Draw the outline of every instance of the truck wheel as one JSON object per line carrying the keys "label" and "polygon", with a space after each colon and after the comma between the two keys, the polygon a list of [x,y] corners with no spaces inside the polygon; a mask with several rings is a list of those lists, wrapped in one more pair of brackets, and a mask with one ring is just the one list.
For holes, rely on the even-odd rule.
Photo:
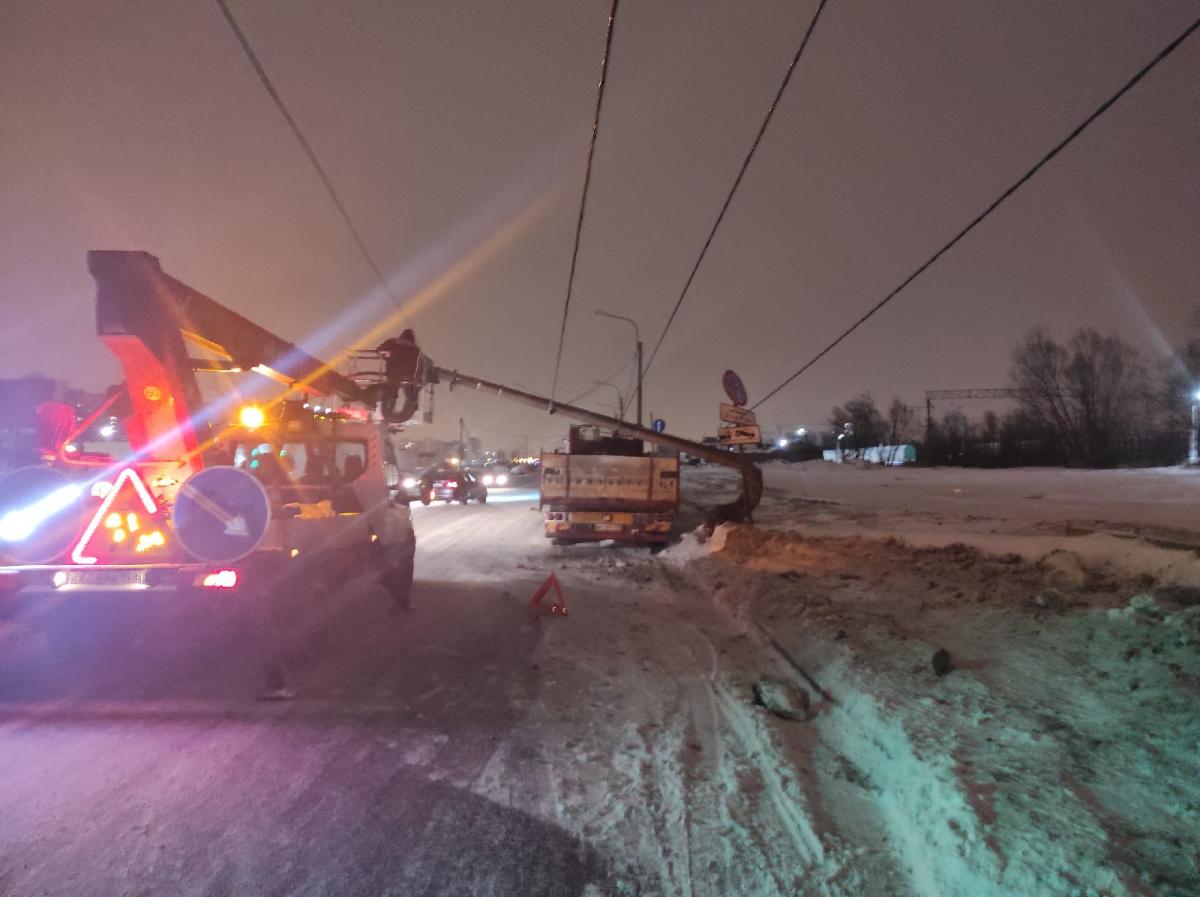
{"label": "truck wheel", "polygon": [[393,599],[396,610],[412,610],[412,588],[414,573],[414,555],[409,555],[387,571],[382,582]]}

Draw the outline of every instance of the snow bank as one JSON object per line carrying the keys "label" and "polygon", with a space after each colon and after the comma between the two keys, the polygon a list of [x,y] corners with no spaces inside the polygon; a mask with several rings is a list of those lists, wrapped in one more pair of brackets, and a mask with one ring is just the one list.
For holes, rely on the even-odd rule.
{"label": "snow bank", "polygon": [[[942,544],[911,545],[907,538],[813,535],[810,527],[782,530],[759,526],[730,527],[724,550],[698,560],[688,568],[739,621],[765,626],[764,651],[783,651],[799,683],[810,677],[833,697],[809,725],[831,759],[818,769],[820,791],[830,803],[849,790],[859,803],[840,801],[842,814],[859,806],[860,824],[906,871],[909,894],[954,897],[1060,894],[1125,897],[1193,897],[1200,892],[1200,858],[1195,849],[1200,800],[1200,590],[1189,584],[1196,556],[1101,534],[1084,536],[1072,552],[1044,553],[1046,542],[1030,541],[1024,557],[1018,538],[997,535],[985,552],[967,542],[982,534],[946,529]],[[948,650],[952,671],[939,677],[930,663],[936,649]],[[797,511],[774,498],[779,519],[796,527]]]}
{"label": "snow bank", "polygon": [[678,542],[668,548],[659,555],[660,559],[675,566],[681,566],[724,549],[729,529],[728,525],[723,524],[715,529],[711,536],[707,535],[704,526],[700,526],[693,530],[683,534]]}

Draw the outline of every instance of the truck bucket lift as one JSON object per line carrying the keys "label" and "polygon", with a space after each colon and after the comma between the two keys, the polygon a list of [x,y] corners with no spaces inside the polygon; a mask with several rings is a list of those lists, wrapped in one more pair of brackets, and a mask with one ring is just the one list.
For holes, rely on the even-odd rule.
{"label": "truck bucket lift", "polygon": [[[378,408],[389,423],[404,423],[416,413],[420,389],[436,383],[467,387],[582,423],[608,428],[670,450],[679,451],[738,471],[742,475],[743,489],[737,501],[716,507],[710,514],[709,524],[747,520],[762,496],[762,476],[756,465],[737,455],[456,370],[438,367],[406,333],[385,343],[386,349],[353,352],[354,368],[368,377],[345,375],[164,272],[156,257],[144,252],[94,251],[88,253],[88,268],[97,282],[97,323],[99,335],[120,360],[137,419],[147,422],[149,433],[137,434],[142,445],[164,443],[162,454],[171,457],[192,457],[198,449],[193,417],[201,402],[193,371],[254,371],[311,396],[337,395],[350,402]],[[190,358],[187,345],[203,349],[217,361]],[[380,357],[380,364],[369,364],[371,355]]]}

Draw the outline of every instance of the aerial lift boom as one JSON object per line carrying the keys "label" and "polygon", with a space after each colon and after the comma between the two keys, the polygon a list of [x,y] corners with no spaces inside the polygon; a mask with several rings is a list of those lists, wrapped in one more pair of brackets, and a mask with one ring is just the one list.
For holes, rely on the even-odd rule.
{"label": "aerial lift boom", "polygon": [[[393,340],[392,357],[386,365],[387,388],[360,383],[162,271],[157,258],[145,252],[95,251],[88,253],[88,266],[97,283],[97,323],[99,335],[120,360],[134,410],[133,420],[144,422],[147,432],[130,435],[135,449],[154,444],[157,457],[193,457],[197,451],[196,421],[192,417],[202,405],[194,374],[198,371],[258,372],[292,389],[314,396],[333,395],[374,408],[387,395],[403,395],[401,407],[380,409],[387,421],[400,424],[416,412],[418,391],[427,384],[442,382],[517,402],[575,421],[608,428],[659,446],[740,471],[744,490],[736,502],[714,509],[714,520],[744,520],[758,503],[762,492],[761,471],[742,456],[630,423],[583,408],[434,364],[415,343]],[[209,359],[191,358],[187,345],[207,351]]]}

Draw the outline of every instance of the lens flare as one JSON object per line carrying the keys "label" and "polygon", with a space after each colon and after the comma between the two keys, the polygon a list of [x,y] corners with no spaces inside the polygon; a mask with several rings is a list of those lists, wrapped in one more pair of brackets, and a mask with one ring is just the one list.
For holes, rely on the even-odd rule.
{"label": "lens flare", "polygon": [[82,487],[74,484],[58,488],[42,499],[26,507],[7,512],[0,519],[0,541],[13,543],[25,541],[46,521],[72,504],[83,492]]}

